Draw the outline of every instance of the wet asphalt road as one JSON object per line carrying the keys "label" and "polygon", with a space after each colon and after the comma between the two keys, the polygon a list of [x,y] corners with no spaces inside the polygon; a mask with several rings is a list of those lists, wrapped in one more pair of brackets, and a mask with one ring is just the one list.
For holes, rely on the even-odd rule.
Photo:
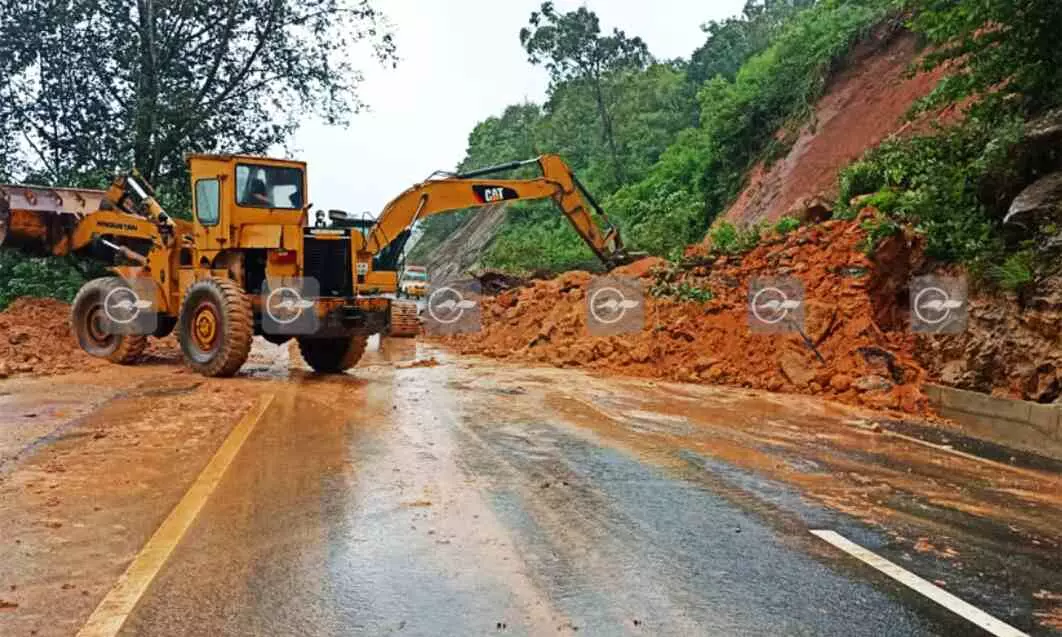
{"label": "wet asphalt road", "polygon": [[[370,366],[338,381],[302,376],[277,387],[277,396],[221,484],[123,628],[123,635],[559,635],[977,635],[975,627],[809,536],[810,528],[831,528],[875,551],[888,541],[878,529],[809,501],[791,488],[682,445],[694,421],[655,409],[653,405],[686,403],[703,418],[731,412],[722,393],[718,412],[700,413],[706,395],[678,396],[642,381],[613,382],[559,370],[522,370],[444,360],[440,367],[411,369]],[[984,600],[996,599],[1000,606],[986,609],[1029,629],[1028,608],[1016,608],[985,586]],[[615,423],[604,431],[588,408],[615,413]]]}

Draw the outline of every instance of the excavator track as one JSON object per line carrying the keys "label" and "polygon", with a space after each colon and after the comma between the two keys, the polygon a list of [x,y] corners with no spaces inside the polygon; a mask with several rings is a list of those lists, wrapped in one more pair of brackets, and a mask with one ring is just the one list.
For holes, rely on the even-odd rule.
{"label": "excavator track", "polygon": [[418,315],[418,307],[416,302],[408,301],[395,300],[391,302],[390,318],[390,322],[388,330],[388,335],[392,337],[412,338],[417,336],[420,332],[420,323]]}

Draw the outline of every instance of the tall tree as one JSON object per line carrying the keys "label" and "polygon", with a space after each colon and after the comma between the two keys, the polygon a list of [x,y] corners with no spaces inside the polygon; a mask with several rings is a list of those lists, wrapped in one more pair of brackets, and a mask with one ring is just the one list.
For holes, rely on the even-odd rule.
{"label": "tall tree", "polygon": [[184,152],[235,151],[258,153],[284,141],[297,127],[306,113],[313,113],[332,123],[339,123],[362,106],[355,91],[361,77],[351,60],[360,47],[386,64],[395,62],[395,46],[385,23],[369,0],[68,0],[61,2],[0,0],[0,131],[9,146],[0,158],[0,173],[31,172],[55,182],[84,180],[86,176],[135,165],[149,179],[163,182],[184,176]]}
{"label": "tall tree", "polygon": [[713,21],[701,26],[707,37],[706,42],[691,55],[687,73],[689,80],[698,86],[718,75],[732,81],[740,68],[749,58],[767,48],[787,21],[798,12],[814,4],[814,0],[748,0],[741,15],[720,21]]}
{"label": "tall tree", "polygon": [[521,30],[520,39],[532,64],[545,66],[549,72],[554,89],[560,83],[573,81],[587,84],[593,94],[600,123],[602,136],[609,150],[616,182],[620,186],[626,181],[608,100],[605,94],[605,80],[608,76],[625,71],[644,69],[652,59],[645,44],[639,37],[630,37],[617,28],[610,35],[602,36],[598,16],[584,7],[565,13],[558,13],[551,2],[544,2],[539,10],[530,14],[529,27]]}

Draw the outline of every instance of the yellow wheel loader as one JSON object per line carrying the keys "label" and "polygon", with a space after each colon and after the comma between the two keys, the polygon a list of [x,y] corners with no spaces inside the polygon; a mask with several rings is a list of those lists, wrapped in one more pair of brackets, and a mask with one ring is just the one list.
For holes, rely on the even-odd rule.
{"label": "yellow wheel loader", "polygon": [[[162,337],[176,329],[184,359],[190,367],[207,376],[231,376],[247,359],[253,335],[258,334],[277,344],[296,337],[305,360],[318,372],[340,372],[357,364],[369,335],[389,329],[390,299],[358,295],[368,264],[358,260],[365,239],[348,233],[319,233],[306,230],[306,168],[304,163],[245,155],[189,155],[193,221],[172,218],[159,204],[150,186],[135,173],[119,177],[106,191],[22,186],[0,186],[0,245],[58,255],[75,254],[108,260],[116,276],[88,282],[80,291],[71,308],[74,332],[85,352],[126,364],[139,359],[149,336]],[[287,319],[276,319],[270,305],[277,290],[296,298],[278,298],[278,313],[312,318],[313,329],[290,331],[269,328]],[[142,318],[140,329],[118,330],[115,312]],[[318,289],[308,292],[305,281],[313,281]]]}

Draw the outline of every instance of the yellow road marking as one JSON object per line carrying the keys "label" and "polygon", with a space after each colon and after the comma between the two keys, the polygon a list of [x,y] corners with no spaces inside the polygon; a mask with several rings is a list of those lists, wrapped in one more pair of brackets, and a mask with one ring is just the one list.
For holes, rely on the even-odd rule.
{"label": "yellow road marking", "polygon": [[100,603],[78,633],[78,637],[112,637],[117,634],[172,552],[186,533],[221,480],[229,466],[256,425],[272,403],[274,396],[270,394],[259,398],[257,404],[250,409],[233,429],[213,457],[166,519],[144,546],[108,594]]}

